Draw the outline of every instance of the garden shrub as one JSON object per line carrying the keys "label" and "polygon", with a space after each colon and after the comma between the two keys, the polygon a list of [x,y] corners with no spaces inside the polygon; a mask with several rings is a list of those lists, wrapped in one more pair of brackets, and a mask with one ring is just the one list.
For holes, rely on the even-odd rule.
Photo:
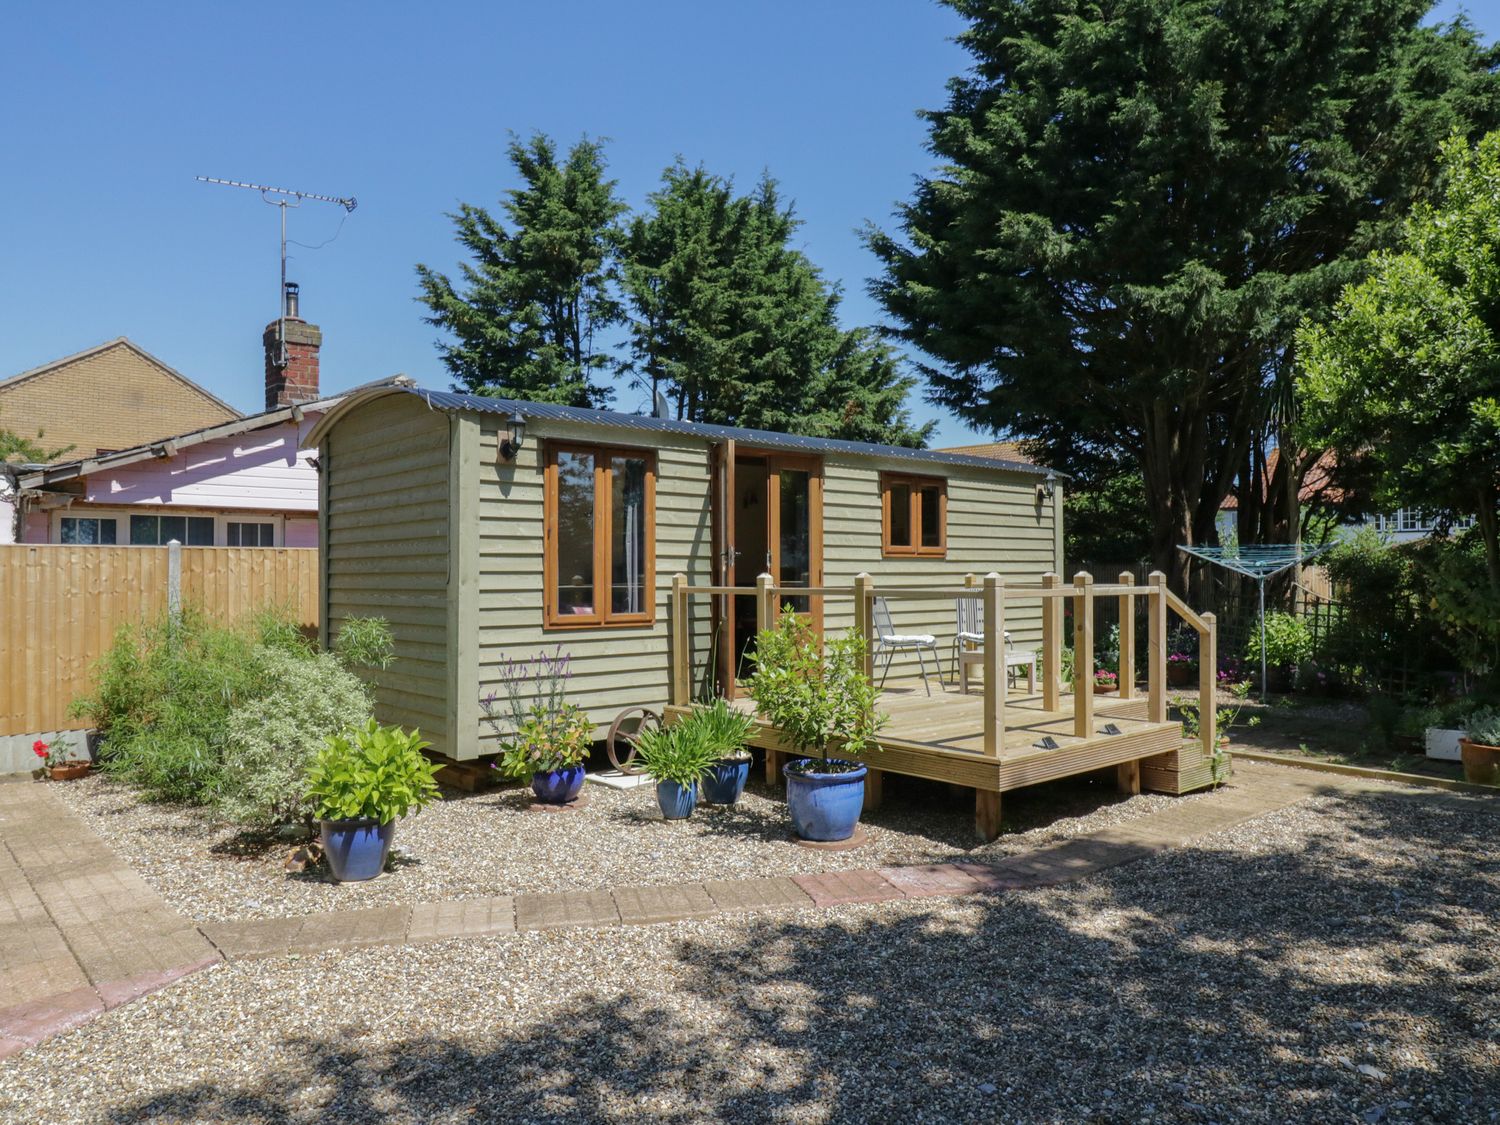
{"label": "garden shrub", "polygon": [[[234,625],[220,624],[189,608],[176,619],[166,615],[140,628],[123,627],[96,666],[96,691],[73,704],[72,713],[89,717],[101,736],[99,759],[103,770],[138,787],[148,799],[217,806],[252,823],[270,823],[292,804],[287,791],[298,768],[305,769],[326,735],[337,734],[347,720],[361,721],[369,716],[369,692],[335,656],[322,655],[288,615],[271,609]],[[356,656],[389,650],[389,628],[381,619],[354,619],[364,639]]]}
{"label": "garden shrub", "polygon": [[[1312,643],[1310,632],[1300,618],[1284,612],[1270,612],[1265,616],[1265,651],[1266,663],[1270,668],[1295,669],[1311,659]],[[1259,669],[1261,661],[1261,634],[1258,626],[1251,634],[1245,648],[1245,661],[1253,668]]]}
{"label": "garden shrub", "polygon": [[254,827],[265,827],[308,819],[312,811],[306,795],[308,768],[328,736],[349,728],[363,726],[371,717],[370,689],[334,655],[263,647],[257,655],[270,689],[243,703],[228,716],[222,764],[222,780],[217,806],[229,820]]}

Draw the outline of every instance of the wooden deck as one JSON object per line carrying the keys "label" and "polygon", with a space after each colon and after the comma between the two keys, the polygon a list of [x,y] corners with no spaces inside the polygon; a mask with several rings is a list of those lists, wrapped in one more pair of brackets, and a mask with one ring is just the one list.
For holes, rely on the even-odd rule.
{"label": "wooden deck", "polygon": [[[930,698],[919,684],[895,686],[881,693],[877,709],[889,717],[879,736],[880,750],[860,756],[872,769],[866,805],[879,804],[882,774],[888,772],[971,787],[976,790],[976,827],[987,840],[999,833],[1000,793],[1039,783],[1114,767],[1120,787],[1133,793],[1143,788],[1176,793],[1195,787],[1197,748],[1183,746],[1183,730],[1178,722],[1149,722],[1147,699],[1096,695],[1094,703],[1096,733],[1087,739],[1076,736],[1072,695],[1060,692],[1057,710],[1045,710],[1041,694],[1008,693],[1003,747],[995,758],[984,755],[983,696],[935,686]],[[767,782],[779,783],[779,769],[792,751],[775,729],[759,720],[750,743],[766,750]],[[742,697],[734,705],[749,712],[754,704]],[[1047,736],[1057,744],[1053,749],[1036,745]],[[671,718],[686,712],[686,708],[669,707]],[[1110,725],[1119,733],[1105,733]]]}

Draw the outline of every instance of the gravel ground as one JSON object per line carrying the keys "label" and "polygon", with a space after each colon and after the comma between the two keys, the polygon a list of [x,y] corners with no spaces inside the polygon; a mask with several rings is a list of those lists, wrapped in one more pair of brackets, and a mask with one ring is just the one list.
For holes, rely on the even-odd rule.
{"label": "gravel ground", "polygon": [[869,843],[846,852],[812,850],[793,845],[783,798],[754,784],[735,808],[702,807],[686,822],[664,822],[650,788],[621,791],[588,784],[586,807],[564,814],[530,812],[530,789],[495,790],[475,795],[453,794],[402,822],[395,843],[401,854],[390,872],[368,883],[331,884],[316,873],[289,875],[282,868],[289,844],[246,846],[232,828],[207,824],[203,811],[143,803],[126,786],[95,777],[53,789],[177,910],[199,922],[303,914],[325,910],[507,894],[814,872],[955,858],[996,859],[1204,798],[1176,798],[1147,794],[1125,799],[1110,785],[1073,780],[1006,795],[1005,811],[1010,831],[989,845],[974,844],[972,795],[953,796],[942,786],[889,778],[883,809],[863,818]]}
{"label": "gravel ground", "polygon": [[930,900],[585,932],[553,932],[239,964],[207,971],[0,1064],[0,1119],[22,1122],[245,1122],[694,1121],[903,1122],[1487,1122],[1500,1119],[1500,867],[1490,846],[1500,825],[1495,801],[1395,791],[1313,798],[1175,851],[1063,887],[980,898]]}

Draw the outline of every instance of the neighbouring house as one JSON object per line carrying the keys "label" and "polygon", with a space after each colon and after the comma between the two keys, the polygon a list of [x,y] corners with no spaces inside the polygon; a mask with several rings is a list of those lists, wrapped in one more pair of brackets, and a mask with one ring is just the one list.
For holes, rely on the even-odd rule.
{"label": "neighbouring house", "polygon": [[[1389,514],[1382,513],[1347,516],[1340,520],[1334,534],[1337,539],[1347,539],[1362,529],[1371,528],[1393,542],[1411,542],[1425,538],[1441,527],[1443,522],[1418,506],[1404,506]],[[1316,503],[1338,506],[1344,501],[1343,490],[1334,483],[1335,458],[1331,451],[1322,455],[1308,471],[1299,490],[1298,500],[1301,507]],[[1232,493],[1221,503],[1216,525],[1220,542],[1230,542],[1237,534],[1238,497]],[[1280,450],[1272,449],[1266,458],[1266,478],[1274,478],[1280,454]],[[1459,530],[1473,526],[1474,520],[1471,515],[1453,522],[1450,529]]]}
{"label": "neighbouring house", "polygon": [[125,337],[119,338],[4,379],[0,379],[0,425],[28,438],[43,430],[48,448],[71,447],[65,456],[83,458],[134,447],[177,433],[184,433],[239,419],[241,413]]}
{"label": "neighbouring house", "polygon": [[[300,319],[296,289],[289,287],[285,316],[265,327],[265,410],[245,417],[224,406],[229,415],[199,426],[45,465],[11,467],[0,485],[0,542],[112,545],[162,545],[174,539],[188,546],[249,547],[318,547],[317,476],[300,441],[340,396],[321,397],[319,387],[320,329]],[[90,378],[110,379],[106,370],[84,367]],[[83,402],[92,392],[82,383],[75,390]]]}
{"label": "neighbouring house", "polygon": [[[480,692],[498,689],[503,662],[559,646],[573,657],[571,692],[601,730],[624,708],[643,705],[660,710],[669,698],[669,596],[674,574],[698,586],[750,587],[766,571],[783,587],[851,587],[861,571],[893,586],[954,586],[970,573],[999,572],[1008,582],[1034,581],[1062,563],[1062,488],[1034,465],[989,457],[814,438],[412,388],[390,387],[354,392],[326,413],[304,441],[317,449],[323,530],[321,614],[326,641],[349,616],[379,614],[392,623],[397,658],[391,669],[373,674],[381,719],[417,727],[449,759],[472,759],[497,750],[480,721]],[[754,598],[725,595],[694,599],[688,632],[697,689],[733,690],[733,676],[755,628]],[[892,601],[896,631],[953,636],[954,600]],[[845,628],[852,624],[852,600],[788,594],[784,598],[820,627]],[[1020,646],[1036,648],[1041,632],[1040,602],[1022,603],[1004,621]]]}
{"label": "neighbouring house", "polygon": [[1008,441],[991,442],[943,447],[938,448],[934,452],[943,452],[990,458],[1018,464],[1035,464],[1034,460],[1025,453],[1020,442]]}

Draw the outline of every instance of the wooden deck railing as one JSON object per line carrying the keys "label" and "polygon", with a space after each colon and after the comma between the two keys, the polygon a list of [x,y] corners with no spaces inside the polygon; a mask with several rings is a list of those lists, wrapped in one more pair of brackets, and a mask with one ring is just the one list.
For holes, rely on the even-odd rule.
{"label": "wooden deck railing", "polygon": [[[1059,711],[1064,601],[1071,598],[1074,604],[1074,674],[1072,682],[1074,734],[1083,740],[1095,736],[1095,603],[1100,597],[1117,598],[1119,611],[1120,699],[1135,699],[1135,598],[1146,598],[1148,627],[1147,672],[1147,719],[1153,722],[1167,722],[1167,614],[1174,611],[1199,634],[1199,734],[1205,755],[1212,755],[1216,746],[1216,698],[1217,670],[1214,615],[1196,613],[1167,588],[1164,574],[1152,571],[1145,586],[1135,583],[1127,571],[1113,584],[1095,584],[1092,576],[1080,571],[1067,586],[1055,572],[1043,575],[1039,583],[1007,584],[999,574],[966,575],[962,586],[878,586],[871,575],[861,572],[850,586],[778,587],[770,574],[760,575],[755,586],[694,586],[680,573],[672,581],[671,703],[682,707],[690,703],[689,600],[693,597],[747,596],[755,598],[757,633],[773,624],[777,595],[850,599],[854,604],[854,627],[867,638],[873,635],[873,606],[875,597],[951,601],[960,597],[979,597],[983,606],[983,744],[985,756],[998,757],[1003,749],[1006,729],[1005,611],[1007,604],[1032,600],[1042,602],[1041,685],[1044,711]],[[875,646],[866,645],[865,672],[873,678]]]}

